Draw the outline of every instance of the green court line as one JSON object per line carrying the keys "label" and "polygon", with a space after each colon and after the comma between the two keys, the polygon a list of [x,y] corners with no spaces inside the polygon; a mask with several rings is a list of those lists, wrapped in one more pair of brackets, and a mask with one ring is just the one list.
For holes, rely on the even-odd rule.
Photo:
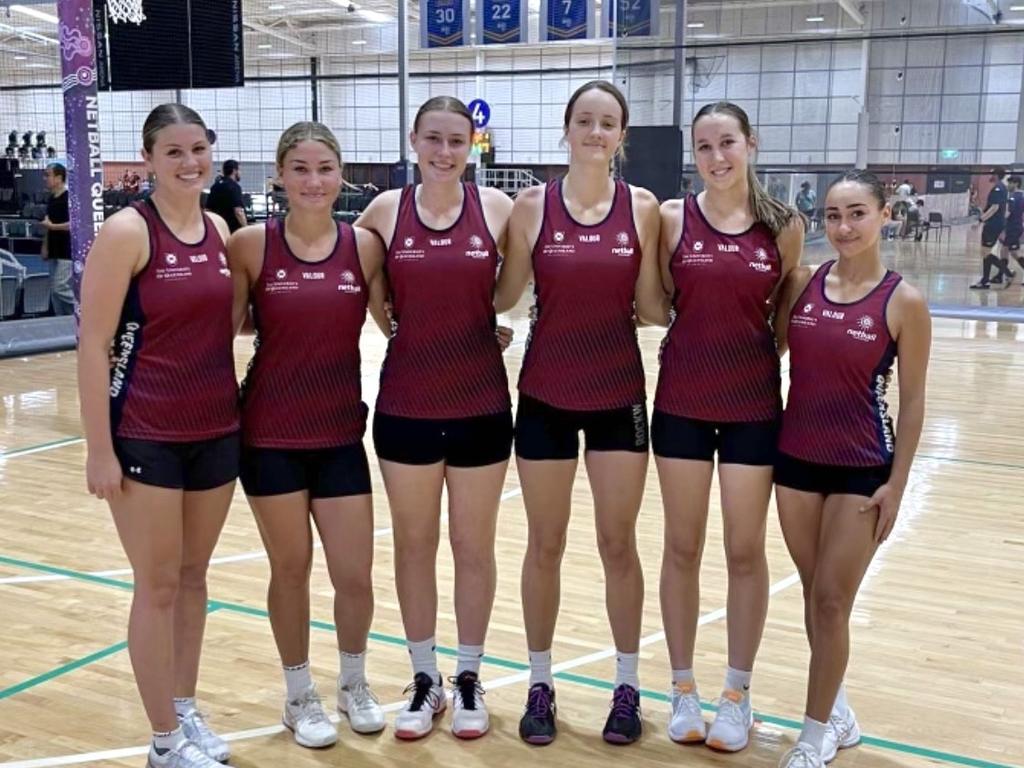
{"label": "green court line", "polygon": [[115,654],[127,648],[127,641],[121,641],[98,651],[70,662],[7,688],[0,690],[0,700],[2,700],[37,686],[73,671]]}
{"label": "green court line", "polygon": [[[862,736],[862,743],[892,752],[920,757],[969,768],[1021,768],[1008,764],[1003,764],[871,736]],[[125,648],[125,641],[91,655],[75,661],[0,692],[0,700],[102,659]],[[98,577],[75,571],[0,555],[0,562],[29,569],[65,575],[73,579],[121,588],[132,588],[131,583]],[[220,610],[261,618],[269,617],[266,610],[240,604],[211,599],[207,605],[210,613]],[[610,691],[614,689],[614,683],[601,679],[568,672],[558,672],[553,675],[557,679],[589,687]],[[802,730],[802,722],[756,712],[756,718],[763,722],[796,731]],[[483,662],[519,671],[526,671],[530,665],[498,657],[484,656]],[[370,639],[392,645],[405,646],[405,638],[370,632]],[[671,698],[664,693],[642,689],[641,696],[652,701],[669,702]],[[334,632],[336,627],[330,622],[312,621],[311,627]],[[458,655],[455,649],[439,646],[436,651],[446,656]],[[715,711],[715,705],[703,701],[700,706],[706,711]]]}
{"label": "green court line", "polygon": [[69,445],[78,444],[85,441],[83,437],[68,437],[35,445],[0,453],[0,460],[17,457],[23,455],[51,448],[57,448]]}
{"label": "green court line", "polygon": [[984,466],[1013,469],[1024,470],[1024,465],[973,459],[953,458],[923,454],[917,454],[915,458],[935,461],[966,464]]}

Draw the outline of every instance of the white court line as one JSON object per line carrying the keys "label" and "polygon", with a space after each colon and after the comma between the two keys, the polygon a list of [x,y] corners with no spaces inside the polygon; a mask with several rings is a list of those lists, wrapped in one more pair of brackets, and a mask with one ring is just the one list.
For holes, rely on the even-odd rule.
{"label": "white court line", "polygon": [[0,461],[4,461],[15,458],[53,450],[60,448],[85,442],[85,438],[70,438],[31,448],[14,450],[6,453],[0,453]]}
{"label": "white court line", "polygon": [[[49,768],[53,766],[71,765],[147,754],[148,746],[132,747],[89,753],[67,755],[12,762],[0,763],[0,768]],[[552,665],[553,674],[614,656],[616,652],[613,648]],[[281,724],[220,735],[227,741],[238,741],[276,734],[285,730]],[[529,669],[514,674],[488,681],[486,688],[492,690],[514,684],[529,679]],[[770,594],[775,594],[799,582],[799,575],[795,573],[770,586]],[[702,626],[713,622],[725,616],[727,610],[723,608],[701,616],[697,625]],[[657,632],[642,638],[640,646],[650,645],[664,638],[664,632]],[[382,709],[386,712],[396,711],[405,705],[405,700],[386,705]],[[331,716],[332,721],[337,722],[339,718],[336,714]]]}

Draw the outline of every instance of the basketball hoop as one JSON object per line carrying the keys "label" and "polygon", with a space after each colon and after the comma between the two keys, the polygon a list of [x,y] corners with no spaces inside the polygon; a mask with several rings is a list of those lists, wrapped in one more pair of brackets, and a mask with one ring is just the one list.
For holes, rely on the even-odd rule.
{"label": "basketball hoop", "polygon": [[122,22],[128,22],[136,24],[140,24],[147,18],[143,12],[143,0],[107,0],[107,9],[110,20],[115,23]]}

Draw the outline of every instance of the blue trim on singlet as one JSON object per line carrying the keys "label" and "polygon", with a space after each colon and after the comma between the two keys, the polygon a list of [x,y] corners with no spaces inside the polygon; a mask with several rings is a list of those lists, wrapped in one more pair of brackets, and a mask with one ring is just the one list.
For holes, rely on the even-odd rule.
{"label": "blue trim on singlet", "polygon": [[[114,341],[118,361],[111,370],[108,391],[110,395],[110,411],[111,435],[116,436],[121,422],[129,394],[134,371],[144,340],[144,332],[146,319],[142,306],[138,280],[133,278],[125,298]],[[123,369],[119,368],[120,355],[123,343],[129,333],[131,344]],[[113,393],[115,378],[121,371],[120,388],[115,397]],[[138,327],[132,331],[127,327],[129,323],[135,323]]]}

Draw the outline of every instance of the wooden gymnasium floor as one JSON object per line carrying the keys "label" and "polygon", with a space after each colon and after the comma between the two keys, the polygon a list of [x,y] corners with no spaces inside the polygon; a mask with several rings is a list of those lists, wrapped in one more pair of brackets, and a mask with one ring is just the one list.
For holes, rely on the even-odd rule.
{"label": "wooden gymnasium floor", "polygon": [[[1024,369],[1024,326],[937,320],[923,441],[895,534],[875,560],[853,615],[853,654],[847,683],[865,735],[864,745],[841,754],[835,765],[847,768],[1000,767],[1024,765],[1024,678],[1022,596],[1024,575],[1024,525],[1019,508],[1024,489],[1020,388]],[[535,750],[520,743],[515,732],[525,694],[525,644],[517,586],[525,539],[525,519],[514,464],[507,478],[497,541],[499,586],[483,672],[493,731],[478,742],[458,743],[447,730],[448,719],[420,744],[399,743],[389,728],[380,736],[360,737],[342,724],[340,744],[324,753],[303,750],[279,726],[283,684],[263,604],[268,568],[250,512],[239,489],[210,573],[211,606],[199,694],[215,728],[233,741],[233,766],[389,765],[596,766],[621,757],[638,766],[665,765],[772,767],[799,733],[807,658],[799,587],[772,509],[768,544],[773,596],[752,690],[759,719],[749,750],[732,757],[672,744],[666,737],[668,662],[661,635],[657,590],[662,530],[660,497],[652,460],[638,534],[647,582],[641,667],[646,732],[641,744],[625,749],[606,746],[600,738],[614,672],[589,497],[582,462],[564,568],[562,609],[554,648],[559,674],[560,736],[554,746]],[[124,642],[131,579],[106,506],[85,494],[73,353],[0,361],[0,612],[0,766],[142,765],[149,731],[134,687]],[[383,489],[374,466],[377,535],[374,572],[377,604],[367,671],[388,710],[398,707],[410,676],[393,582],[389,516]],[[705,696],[717,695],[725,663],[725,578],[718,501],[713,498],[705,560],[696,670]],[[330,590],[321,558],[314,569],[312,659],[316,678],[331,707],[337,660],[330,625]],[[958,232],[953,252],[904,244],[886,248],[889,257],[903,268],[955,261],[946,285],[958,292],[977,261]],[[441,666],[446,675],[454,670],[450,553],[443,546],[439,560]],[[369,325],[364,332],[364,385],[371,404],[385,342]],[[511,317],[518,335],[506,358],[513,382],[523,356],[525,302]],[[660,329],[641,329],[640,335],[652,394]],[[241,338],[235,347],[240,371],[248,358],[252,342]],[[1019,304],[1020,288],[998,294]]]}

